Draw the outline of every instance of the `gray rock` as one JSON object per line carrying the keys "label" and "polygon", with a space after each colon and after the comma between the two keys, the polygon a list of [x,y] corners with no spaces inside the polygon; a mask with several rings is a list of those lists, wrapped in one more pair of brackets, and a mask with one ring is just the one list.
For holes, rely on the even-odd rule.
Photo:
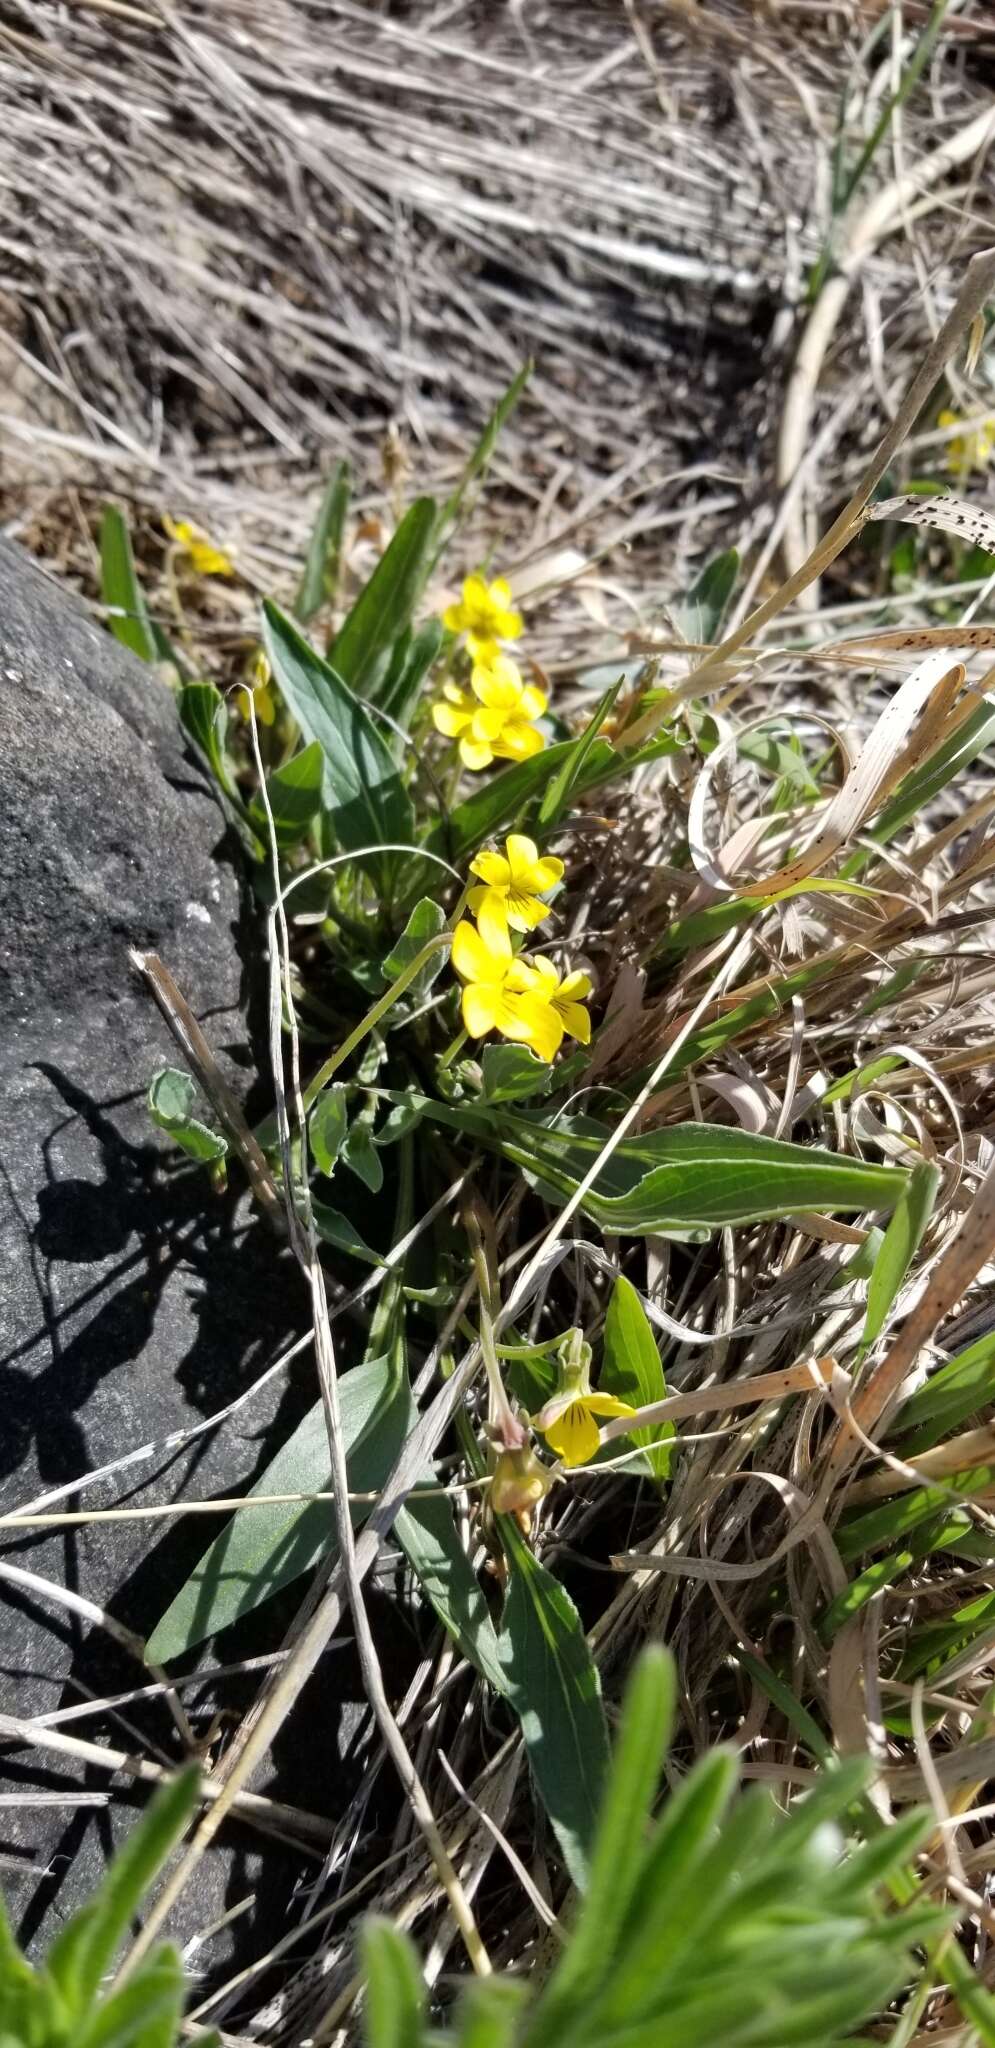
{"label": "gray rock", "polygon": [[[0,543],[0,1002],[4,1048],[0,1076],[0,1498],[7,1512],[137,1448],[196,1425],[245,1390],[303,1326],[304,1300],[289,1259],[241,1198],[213,1196],[204,1172],[176,1162],[150,1125],[143,1096],[157,1066],[179,1062],[159,1015],[127,960],[130,945],[159,949],[243,1093],[251,1063],[241,1002],[240,896],[236,870],[220,853],[225,821],[180,746],[169,688],[93,623],[16,548]],[[1,1711],[29,1717],[142,1684],[146,1674],[99,1629],[46,1594],[44,1582],[76,1590],[146,1634],[206,1542],[205,1523],[95,1524],[8,1539],[4,1558],[40,1584],[0,1583]],[[100,1874],[108,1844],[145,1800],[116,1777],[63,1754],[3,1748],[8,1787],[63,1794],[66,1804],[0,1811],[0,1854],[34,1860],[34,1873],[3,1879],[11,1908],[31,1942],[42,1947]],[[232,1493],[254,1474],[311,1397],[306,1357],[295,1382],[278,1378],[227,1426],[136,1465],[131,1473],[56,1503],[62,1509]],[[174,1922],[181,1938],[208,1924],[258,1879],[259,1838],[233,1826],[226,1851],[209,1860]],[[178,1740],[161,1700],[64,1724],[65,1734],[176,1760]],[[302,1859],[267,1850],[264,1876],[285,1906]],[[275,1758],[278,1796],[320,1806],[322,1787],[293,1781],[294,1757]],[[71,1808],[74,1793],[113,1791],[111,1808]],[[250,1681],[216,1695],[220,1705],[242,1708]],[[263,1647],[279,1640],[280,1614],[262,1623]],[[335,1770],[334,1721],[320,1745]],[[251,1914],[235,1924],[253,1949]]]}

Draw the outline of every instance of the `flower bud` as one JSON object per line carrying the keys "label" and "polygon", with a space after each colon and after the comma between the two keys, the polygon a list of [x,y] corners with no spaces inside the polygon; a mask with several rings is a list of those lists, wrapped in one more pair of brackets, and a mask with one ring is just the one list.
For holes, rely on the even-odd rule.
{"label": "flower bud", "polygon": [[489,1501],[494,1512],[515,1514],[532,1508],[544,1497],[552,1483],[552,1477],[528,1443],[519,1448],[503,1450],[498,1457],[491,1482]]}

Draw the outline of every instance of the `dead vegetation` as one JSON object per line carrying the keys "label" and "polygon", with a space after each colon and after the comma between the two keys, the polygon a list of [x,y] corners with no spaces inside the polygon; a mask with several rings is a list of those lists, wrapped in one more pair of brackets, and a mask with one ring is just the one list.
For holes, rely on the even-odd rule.
{"label": "dead vegetation", "polygon": [[[901,536],[921,533],[910,483],[943,476],[949,440],[925,388],[903,417],[901,404],[991,227],[994,41],[986,8],[952,5],[918,88],[896,109],[851,203],[832,220],[833,151],[844,89],[849,138],[870,139],[924,29],[924,10],[658,6],[388,9],[240,1],[217,13],[112,4],[65,10],[21,0],[0,29],[0,180],[9,196],[5,516],[11,529],[92,593],[94,511],[106,492],[129,504],[155,594],[162,510],[191,515],[237,558],[244,589],[200,620],[204,664],[219,675],[251,629],[253,593],[294,581],[325,468],[346,455],[360,482],[353,566],[375,551],[383,499],[453,482],[478,421],[528,353],[538,364],[465,545],[498,549],[537,609],[531,651],[573,713],[598,666],[653,672],[688,719],[688,751],[639,772],[625,810],[579,820],[571,939],[613,991],[591,1078],[639,1094],[646,1124],[711,1120],[936,1166],[936,1202],[882,1325],[867,1337],[865,1228],[808,1215],[722,1232],[701,1250],[651,1238],[625,1265],[656,1309],[683,1454],[664,1500],[604,1471],[554,1491],[535,1531],[542,1558],[575,1584],[609,1698],[644,1636],[667,1636],[681,1664],[681,1762],[725,1733],[744,1751],[747,1772],[787,1790],[810,1781],[824,1744],[874,1756],[882,1814],[926,1797],[938,1814],[926,1881],[970,1908],[964,1947],[990,1985],[990,1866],[992,1469],[995,1031],[991,961],[991,575],[965,569],[972,543],[994,552],[992,525],[938,525],[895,567]],[[532,1835],[519,1740],[492,1726],[484,1689],[445,1640],[432,1646],[397,1714],[452,1862],[497,1964],[544,1956],[561,1897]],[[356,2002],[352,1915],[373,1903],[418,1931],[430,1986],[455,1964],[456,1927],[406,1809],[389,1849],[366,1836],[364,1785],[336,1824],[310,1901],[277,1947],[203,2007],[256,2041],[334,2040]],[[605,1274],[583,1237],[535,1264],[514,1202],[499,1217],[501,1269],[532,1332],[574,1318],[599,1331]],[[759,620],[752,614],[849,499],[890,421],[896,445],[874,479],[894,500]],[[665,608],[723,542],[746,560],[721,648]],[[292,1711],[287,1676],[266,1682],[250,1733],[218,1767],[221,1800],[239,1801],[273,1703]],[[980,340],[948,363],[946,395],[962,416],[985,419],[992,374]],[[943,1982],[905,2039],[966,2038]],[[301,1621],[294,1685],[347,1607]],[[449,1381],[427,1410],[420,1452],[440,1439],[456,1404]],[[805,284],[829,243],[827,282],[806,310]],[[260,1813],[300,1840],[313,1816]],[[971,1345],[974,1355],[935,1392],[937,1370]],[[359,1548],[360,1578],[383,1559],[374,1537]]]}

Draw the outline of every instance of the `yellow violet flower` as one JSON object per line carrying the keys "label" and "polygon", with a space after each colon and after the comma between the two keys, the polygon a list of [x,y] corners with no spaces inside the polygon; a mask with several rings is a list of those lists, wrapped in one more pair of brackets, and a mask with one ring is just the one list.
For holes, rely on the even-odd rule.
{"label": "yellow violet flower", "polygon": [[461,600],[447,608],[443,615],[443,622],[447,629],[457,634],[466,633],[469,652],[476,659],[492,648],[496,641],[517,639],[523,631],[523,619],[513,608],[511,590],[506,579],[499,577],[488,583],[482,574],[474,573],[463,581]]}
{"label": "yellow violet flower", "polygon": [[[965,480],[973,470],[984,471],[989,465],[995,452],[995,415],[951,438],[945,445],[947,466],[951,474]],[[962,416],[948,407],[939,413],[937,423],[940,428],[954,427],[962,424]]]}
{"label": "yellow violet flower", "polygon": [[490,947],[467,919],[456,926],[451,949],[452,965],[464,984],[461,1003],[463,1023],[470,1037],[482,1037],[495,1030],[518,1042],[529,1042],[529,1028],[520,1015],[513,983],[508,982],[519,964],[514,961],[508,936],[500,943]]}
{"label": "yellow violet flower", "polygon": [[[259,723],[268,727],[273,725],[278,708],[276,695],[273,687],[270,664],[262,649],[258,649],[249,664],[248,679],[251,687],[256,718]],[[243,695],[239,692],[239,700],[243,708],[243,715],[248,719],[248,709]]]}
{"label": "yellow violet flower", "polygon": [[533,1419],[534,1427],[544,1435],[551,1449],[570,1467],[590,1463],[601,1444],[597,1419],[635,1414],[633,1407],[612,1395],[592,1392],[590,1388],[591,1349],[578,1329],[570,1332],[558,1350],[559,1382],[555,1393]]}
{"label": "yellow violet flower", "polygon": [[471,1037],[484,1037],[493,1029],[512,1040],[530,1046],[545,1062],[553,1059],[567,1030],[586,1044],[590,1036],[590,1020],[581,1000],[592,989],[588,976],[573,972],[561,982],[551,962],[542,959],[533,965],[513,956],[508,934],[490,944],[467,919],[456,926],[451,951],[452,964],[464,985],[461,1008],[464,1027]]}
{"label": "yellow violet flower", "polygon": [[173,521],[169,515],[164,515],[163,524],[169,537],[188,558],[195,573],[207,576],[213,575],[228,576],[234,574],[234,567],[229,557],[214,545],[202,531],[188,521]]}
{"label": "yellow violet flower", "polygon": [[546,740],[532,722],[544,713],[548,700],[542,691],[524,683],[519,667],[511,658],[497,653],[489,664],[477,663],[472,672],[470,691],[453,682],[447,682],[432,708],[433,721],[440,734],[458,741],[462,764],[473,771],[488,767],[495,758],[523,760],[543,749]]}
{"label": "yellow violet flower", "polygon": [[471,872],[481,878],[483,886],[470,889],[468,902],[477,919],[479,931],[486,945],[501,944],[508,938],[509,926],[520,932],[533,931],[550,913],[550,907],[541,901],[541,894],[554,886],[564,874],[564,863],[554,856],[540,857],[535,842],[524,835],[512,834],[505,841],[505,855],[489,850],[481,851],[470,864]]}
{"label": "yellow violet flower", "polygon": [[591,978],[583,971],[571,971],[561,980],[553,963],[543,956],[536,956],[530,963],[518,958],[513,964],[513,984],[521,988],[523,1005],[530,1024],[529,1043],[540,1058],[548,1062],[554,1058],[566,1034],[586,1045],[591,1041],[591,1018],[583,1005],[592,992]]}

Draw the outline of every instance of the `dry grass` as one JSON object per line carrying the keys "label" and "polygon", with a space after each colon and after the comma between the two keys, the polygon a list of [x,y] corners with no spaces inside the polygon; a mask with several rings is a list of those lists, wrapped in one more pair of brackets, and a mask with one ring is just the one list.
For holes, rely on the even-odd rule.
{"label": "dry grass", "polygon": [[[899,74],[903,25],[869,49],[869,14],[817,8],[445,6],[395,17],[349,4],[228,6],[219,17],[123,5],[60,10],[27,0],[0,33],[8,112],[0,138],[0,179],[12,197],[6,349],[30,373],[12,435],[6,516],[50,560],[92,589],[91,512],[107,487],[132,504],[152,571],[160,510],[191,513],[238,556],[246,590],[199,623],[218,674],[249,624],[252,589],[293,580],[323,466],[347,452],[360,480],[360,507],[377,505],[384,434],[394,490],[453,478],[482,414],[529,351],[538,374],[497,459],[494,492],[469,538],[517,555],[538,594],[530,649],[557,678],[564,712],[585,701],[578,670],[651,650],[680,696],[704,694],[661,604],[722,537],[745,548],[755,601],[852,489],[991,225],[993,166],[981,94],[992,34],[982,6],[954,8],[927,80],[896,122],[844,232],[849,279],[814,332],[799,309],[802,283],[827,234],[828,166],[842,78],[852,74],[866,133]],[[703,1251],[654,1241],[625,1258],[669,1334],[668,1383],[680,1400],[680,1476],[666,1500],[601,1471],[554,1491],[535,1535],[542,1555],[578,1592],[610,1698],[643,1637],[666,1634],[681,1660],[683,1757],[729,1733],[758,1777],[805,1784],[816,1757],[794,1698],[835,1746],[877,1758],[882,1811],[925,1796],[938,1806],[935,1884],[966,1888],[974,1916],[966,1942],[988,1982],[990,1815],[977,1812],[991,1764],[992,1653],[985,1631],[920,1690],[901,1673],[921,1630],[987,1586],[991,1567],[938,1547],[906,1560],[828,1644],[819,1624],[841,1585],[840,1516],[935,1476],[886,1444],[888,1400],[989,1327],[995,1231],[990,1128],[995,1092],[991,773],[976,759],[883,842],[870,834],[900,776],[979,711],[991,654],[964,631],[979,594],[939,542],[905,590],[868,546],[829,566],[817,611],[803,593],[709,675],[721,742],[777,715],[802,740],[819,793],[802,807],[774,769],[727,746],[644,769],[618,816],[589,815],[572,843],[577,905],[568,935],[616,994],[598,1077],[625,1086],[669,1050],[646,1113],[667,1123],[700,1115],[936,1161],[942,1188],[920,1255],[868,1360],[859,1359],[864,1298],[841,1274],[854,1228],[807,1218],[724,1233]],[[520,1787],[521,1750],[494,1729],[481,1684],[436,1640],[394,1715],[494,1963],[542,1958],[557,1905]],[[375,1902],[418,1931],[433,1984],[456,1958],[455,1927],[406,1809],[387,1853],[366,1826],[366,1782],[336,1825],[320,1880],[279,1949],[207,2002],[210,2015],[271,2043],[335,2039],[355,2006],[352,1914]],[[498,1222],[503,1270],[523,1323],[601,1325],[605,1274],[583,1236],[532,1260],[517,1238],[537,1217],[511,1203]],[[674,925],[777,873],[818,828],[820,876],[854,860],[873,897],[800,895],[675,951]],[[940,1476],[962,1473],[988,1450],[990,1402],[958,1419]],[[723,1398],[727,1383],[807,1370],[823,1362],[802,1400]],[[925,416],[894,461],[898,487],[943,456]],[[315,1657],[347,1603],[336,1581],[298,1638]],[[909,688],[914,636],[944,619],[945,653]],[[962,411],[985,410],[985,365],[969,376],[961,354],[949,379]],[[412,1470],[453,1409],[467,1368],[428,1408]],[[992,1486],[964,1496],[978,1557],[991,1530]],[[289,1712],[294,1689],[280,1664],[260,1698]],[[888,1071],[830,1094],[855,1068],[887,1056]],[[885,627],[908,629],[910,646],[856,641]],[[276,1958],[282,1987],[260,2010],[259,1984]],[[381,1543],[358,1543],[359,1578],[382,1561]],[[302,1836],[302,1816],[260,1816]],[[883,1728],[907,1704],[911,1733]]]}

